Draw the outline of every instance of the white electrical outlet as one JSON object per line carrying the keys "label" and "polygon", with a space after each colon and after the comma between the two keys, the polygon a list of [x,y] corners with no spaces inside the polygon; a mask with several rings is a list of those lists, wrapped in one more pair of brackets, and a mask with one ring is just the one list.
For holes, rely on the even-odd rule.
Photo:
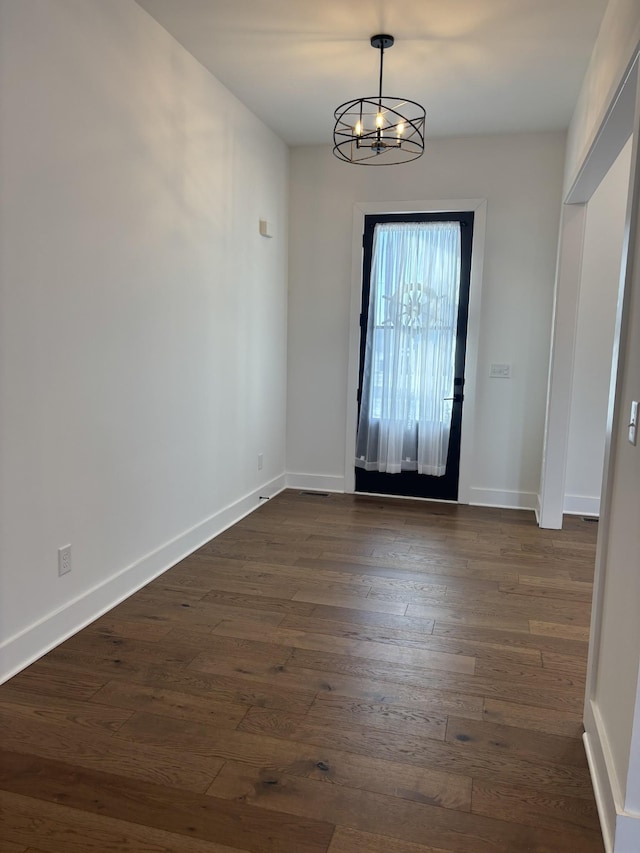
{"label": "white electrical outlet", "polygon": [[259,453],[258,456],[258,469],[259,471],[263,469],[263,453]]}
{"label": "white electrical outlet", "polygon": [[62,576],[72,571],[71,558],[71,546],[70,544],[58,549],[58,575]]}

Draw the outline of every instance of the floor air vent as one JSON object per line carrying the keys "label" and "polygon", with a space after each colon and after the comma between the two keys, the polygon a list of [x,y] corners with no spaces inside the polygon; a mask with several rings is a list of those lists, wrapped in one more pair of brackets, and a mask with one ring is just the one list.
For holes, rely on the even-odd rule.
{"label": "floor air vent", "polygon": [[330,493],[325,492],[311,491],[300,491],[299,494],[300,496],[319,497],[328,498]]}

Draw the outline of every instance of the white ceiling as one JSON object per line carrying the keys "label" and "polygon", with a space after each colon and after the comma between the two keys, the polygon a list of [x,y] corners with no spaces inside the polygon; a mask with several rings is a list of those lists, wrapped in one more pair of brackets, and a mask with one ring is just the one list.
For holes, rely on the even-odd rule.
{"label": "white ceiling", "polygon": [[379,52],[370,47],[369,36],[382,32],[393,34],[397,42],[385,55],[384,94],[420,101],[427,109],[427,136],[451,136],[567,128],[607,0],[354,0],[136,0],[231,91],[290,145],[331,142],[334,108],[349,99],[377,93]]}

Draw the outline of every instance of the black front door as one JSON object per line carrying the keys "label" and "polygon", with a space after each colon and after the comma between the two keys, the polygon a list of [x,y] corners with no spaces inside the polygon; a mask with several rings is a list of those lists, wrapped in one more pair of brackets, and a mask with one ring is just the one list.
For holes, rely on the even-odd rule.
{"label": "black front door", "polygon": [[363,284],[361,318],[360,364],[358,400],[359,420],[363,396],[363,384],[365,380],[365,358],[370,309],[374,236],[376,225],[393,222],[454,222],[460,224],[460,273],[457,317],[455,321],[455,352],[452,370],[452,386],[445,399],[450,399],[452,406],[448,449],[446,453],[446,466],[443,474],[435,476],[408,470],[397,473],[388,473],[355,466],[355,491],[359,492],[439,499],[455,501],[458,496],[462,410],[464,395],[464,376],[474,213],[470,212],[442,213],[369,215],[365,217],[365,228],[363,246]]}

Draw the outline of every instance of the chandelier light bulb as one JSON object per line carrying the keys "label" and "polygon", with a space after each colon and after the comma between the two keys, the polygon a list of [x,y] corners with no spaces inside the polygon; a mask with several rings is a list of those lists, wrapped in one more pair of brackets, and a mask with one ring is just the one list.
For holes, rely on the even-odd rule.
{"label": "chandelier light bulb", "polygon": [[403,134],[405,130],[405,126],[404,122],[399,122],[396,126],[396,130],[398,138],[402,137]]}
{"label": "chandelier light bulb", "polygon": [[376,120],[375,122],[376,128],[381,130],[384,126],[384,117],[382,113],[378,112],[376,116]]}
{"label": "chandelier light bulb", "polygon": [[363,131],[363,127],[362,122],[358,119],[354,128],[354,132],[355,136],[359,137],[362,136]]}

